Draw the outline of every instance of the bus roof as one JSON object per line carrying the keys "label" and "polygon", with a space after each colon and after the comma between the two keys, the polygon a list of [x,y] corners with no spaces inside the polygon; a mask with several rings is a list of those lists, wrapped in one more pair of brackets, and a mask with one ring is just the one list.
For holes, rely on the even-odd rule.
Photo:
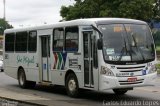
{"label": "bus roof", "polygon": [[6,29],[4,33],[18,32],[22,31],[35,30],[46,29],[50,29],[60,27],[70,26],[85,25],[91,25],[98,24],[96,25],[105,24],[118,24],[125,23],[130,24],[128,23],[132,24],[130,23],[139,24],[147,24],[146,22],[138,20],[133,19],[119,18],[89,18],[87,19],[79,19],[68,21],[58,22],[54,24],[48,25],[44,25],[25,28],[26,27],[22,28],[18,28]]}

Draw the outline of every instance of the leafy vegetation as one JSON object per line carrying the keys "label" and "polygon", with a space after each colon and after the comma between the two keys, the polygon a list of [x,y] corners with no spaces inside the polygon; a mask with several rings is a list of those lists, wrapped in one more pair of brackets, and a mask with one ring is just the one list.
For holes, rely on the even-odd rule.
{"label": "leafy vegetation", "polygon": [[160,46],[156,46],[156,51],[159,51],[160,53]]}
{"label": "leafy vegetation", "polygon": [[158,64],[156,65],[158,74],[160,74],[160,64]]}
{"label": "leafy vegetation", "polygon": [[69,20],[81,18],[85,18],[100,17],[113,17],[126,18],[130,18],[142,20],[146,21],[154,18],[159,16],[159,12],[157,9],[157,0],[75,0],[75,4],[74,5],[66,6],[62,6],[60,12],[60,13],[63,18],[63,20]]}
{"label": "leafy vegetation", "polygon": [[156,50],[160,52],[160,30],[157,30],[157,31],[153,33],[153,35],[156,47]]}
{"label": "leafy vegetation", "polygon": [[7,28],[12,28],[12,25],[11,25],[3,19],[0,18],[0,35],[3,35],[4,30]]}

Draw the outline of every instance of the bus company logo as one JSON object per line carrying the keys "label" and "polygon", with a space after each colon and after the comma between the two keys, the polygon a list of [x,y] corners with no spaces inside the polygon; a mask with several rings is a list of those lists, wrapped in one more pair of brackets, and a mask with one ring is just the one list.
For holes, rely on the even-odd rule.
{"label": "bus company logo", "polygon": [[55,60],[54,64],[53,69],[59,69],[63,70],[66,62],[67,53],[53,53],[54,55],[54,60]]}
{"label": "bus company logo", "polygon": [[130,73],[130,76],[134,76],[134,73]]}
{"label": "bus company logo", "polygon": [[28,65],[26,66],[28,66],[33,63],[34,63],[35,59],[34,61],[34,56],[30,57],[26,56],[23,56],[17,55],[17,63],[23,63]]}

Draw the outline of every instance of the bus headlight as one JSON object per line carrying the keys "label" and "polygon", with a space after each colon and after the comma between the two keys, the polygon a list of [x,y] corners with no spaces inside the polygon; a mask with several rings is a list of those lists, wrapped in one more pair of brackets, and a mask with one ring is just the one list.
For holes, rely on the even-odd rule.
{"label": "bus headlight", "polygon": [[148,74],[149,74],[153,73],[157,71],[156,65],[152,65],[150,69],[149,70]]}
{"label": "bus headlight", "polygon": [[107,76],[114,76],[113,72],[109,69],[107,67],[101,66],[101,69],[100,74],[103,74]]}

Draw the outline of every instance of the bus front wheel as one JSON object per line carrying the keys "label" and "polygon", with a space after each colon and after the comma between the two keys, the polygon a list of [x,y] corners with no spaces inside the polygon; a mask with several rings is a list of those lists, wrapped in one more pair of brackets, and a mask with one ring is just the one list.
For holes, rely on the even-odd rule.
{"label": "bus front wheel", "polygon": [[118,95],[122,95],[126,93],[128,90],[124,89],[113,89],[114,93]]}
{"label": "bus front wheel", "polygon": [[77,97],[78,96],[79,88],[78,82],[76,76],[72,73],[68,75],[66,81],[66,86],[67,94],[71,97]]}
{"label": "bus front wheel", "polygon": [[27,86],[26,76],[23,69],[20,69],[18,73],[18,82],[20,87],[22,88],[26,88]]}
{"label": "bus front wheel", "polygon": [[23,88],[34,88],[36,84],[37,83],[32,81],[28,81],[27,82],[26,77],[25,73],[23,69],[20,69],[18,75],[18,82],[20,87]]}

